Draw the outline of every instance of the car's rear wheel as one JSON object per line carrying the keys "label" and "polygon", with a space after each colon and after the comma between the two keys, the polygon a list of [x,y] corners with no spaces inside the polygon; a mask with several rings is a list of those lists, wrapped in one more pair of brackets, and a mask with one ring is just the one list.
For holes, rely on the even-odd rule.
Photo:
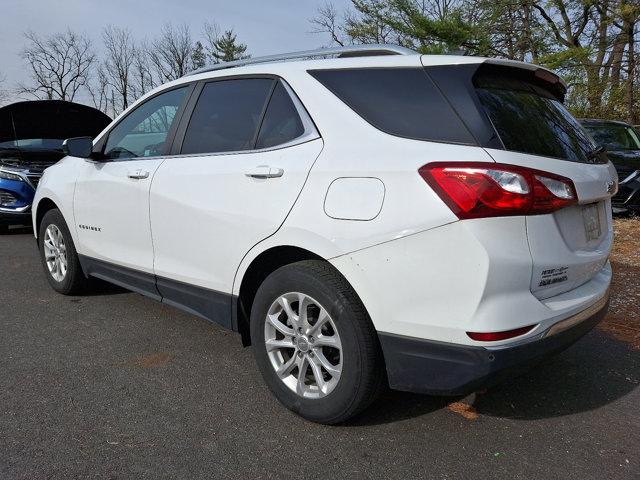
{"label": "car's rear wheel", "polygon": [[251,336],[255,357],[266,383],[278,399],[287,407],[307,419],[321,423],[332,424],[343,422],[365,409],[377,396],[385,381],[382,357],[376,333],[364,307],[352,288],[341,275],[328,264],[320,261],[304,261],[285,266],[272,273],[258,289],[251,311]]}
{"label": "car's rear wheel", "polygon": [[42,263],[49,283],[57,292],[67,295],[74,295],[82,292],[88,282],[82,271],[74,243],[66,223],[59,209],[52,209],[45,214],[39,227],[38,240]]}

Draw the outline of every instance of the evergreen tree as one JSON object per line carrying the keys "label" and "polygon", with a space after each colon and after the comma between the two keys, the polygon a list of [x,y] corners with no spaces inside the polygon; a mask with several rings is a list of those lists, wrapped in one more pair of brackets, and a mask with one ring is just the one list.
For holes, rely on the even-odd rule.
{"label": "evergreen tree", "polygon": [[202,68],[206,65],[206,55],[204,49],[204,47],[200,41],[196,41],[191,54],[192,69],[195,70]]}
{"label": "evergreen tree", "polygon": [[210,54],[214,63],[226,62],[249,58],[249,55],[245,55],[247,48],[246,44],[237,43],[237,35],[231,30],[227,30],[223,35],[219,36],[216,40],[212,42]]}

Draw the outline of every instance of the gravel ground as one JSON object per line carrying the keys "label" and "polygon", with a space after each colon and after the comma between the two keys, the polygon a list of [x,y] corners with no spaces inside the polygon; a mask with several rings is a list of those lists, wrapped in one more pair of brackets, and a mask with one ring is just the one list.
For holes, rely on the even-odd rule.
{"label": "gravel ground", "polygon": [[242,348],[235,334],[151,300],[110,286],[86,297],[62,297],[47,286],[30,232],[18,231],[0,237],[2,279],[0,294],[0,479],[64,479],[335,478],[379,478],[640,479],[640,352],[638,348],[638,224],[616,222],[620,232],[613,257],[616,276],[611,314],[598,328],[568,350],[525,375],[486,392],[458,400],[389,392],[353,423],[335,428],[308,423],[283,409],[264,387],[249,350]]}

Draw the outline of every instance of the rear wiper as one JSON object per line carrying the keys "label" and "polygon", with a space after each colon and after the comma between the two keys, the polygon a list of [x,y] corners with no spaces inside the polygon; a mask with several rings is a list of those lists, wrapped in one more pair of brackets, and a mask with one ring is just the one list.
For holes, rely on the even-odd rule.
{"label": "rear wiper", "polygon": [[594,158],[604,153],[606,153],[606,147],[603,145],[599,145],[594,149],[587,153],[587,157],[590,159]]}

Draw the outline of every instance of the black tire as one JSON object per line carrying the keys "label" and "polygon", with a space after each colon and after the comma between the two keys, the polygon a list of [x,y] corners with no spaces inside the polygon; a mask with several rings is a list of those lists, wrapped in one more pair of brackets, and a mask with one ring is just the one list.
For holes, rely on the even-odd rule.
{"label": "black tire", "polygon": [[[251,312],[251,333],[252,347],[258,366],[267,385],[281,403],[294,412],[311,421],[326,424],[342,423],[360,413],[374,401],[386,384],[386,379],[382,354],[377,335],[364,306],[351,286],[330,264],[321,261],[311,260],[298,262],[282,267],[269,275],[259,288],[254,300]],[[290,292],[298,292],[312,297],[328,312],[339,333],[342,346],[342,371],[339,379],[333,390],[322,398],[304,398],[285,385],[276,373],[267,353],[265,345],[265,321],[270,307],[280,296]]]}
{"label": "black tire", "polygon": [[[76,295],[82,293],[85,289],[88,283],[88,279],[84,276],[73,240],[63,216],[58,209],[53,209],[46,212],[39,227],[38,238],[38,243],[42,264],[48,281],[52,288],[58,292],[65,295]],[[67,265],[67,269],[66,274],[60,282],[54,279],[46,263],[44,249],[44,244],[45,232],[50,225],[56,226],[62,235],[66,249]]]}
{"label": "black tire", "polygon": [[7,234],[9,230],[9,226],[7,225],[0,225],[0,235],[2,235]]}

